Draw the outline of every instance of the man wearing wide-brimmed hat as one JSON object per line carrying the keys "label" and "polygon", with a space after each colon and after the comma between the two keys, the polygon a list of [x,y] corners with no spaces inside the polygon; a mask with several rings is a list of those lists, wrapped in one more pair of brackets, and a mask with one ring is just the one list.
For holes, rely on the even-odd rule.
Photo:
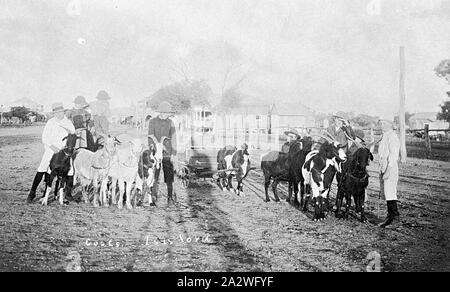
{"label": "man wearing wide-brimmed hat", "polygon": [[63,149],[65,145],[64,138],[70,133],[74,133],[75,129],[73,124],[65,115],[66,110],[64,108],[62,103],[54,103],[52,106],[52,110],[53,118],[49,119],[44,128],[42,135],[42,141],[44,145],[44,153],[38,168],[29,194],[27,200],[28,204],[32,202],[36,195],[36,190],[44,175],[48,178],[48,174],[50,162],[53,155]]}
{"label": "man wearing wide-brimmed hat", "polygon": [[111,98],[107,92],[103,90],[100,90],[96,97],[97,101],[92,102],[90,105],[93,122],[93,131],[95,134],[96,138],[102,140],[109,135],[110,131],[109,130],[109,119],[111,115],[110,110],[110,106],[109,101]]}
{"label": "man wearing wide-brimmed hat", "polygon": [[[174,164],[176,153],[176,129],[173,122],[169,117],[175,113],[170,103],[166,102],[162,102],[157,109],[158,116],[149,121],[148,139],[149,145],[155,145],[155,142],[161,142],[161,138],[164,137],[170,138],[163,142],[164,147],[162,165],[164,176],[164,181],[167,185],[168,199],[168,203],[172,203],[176,202],[176,196],[173,189],[174,173]],[[160,169],[157,169],[155,173],[155,179],[152,191],[152,195],[154,196],[154,203],[157,199],[159,182]]]}
{"label": "man wearing wide-brimmed hat", "polygon": [[330,134],[342,145],[348,146],[348,140],[347,135],[349,136],[352,134],[348,131],[346,132],[348,125],[349,127],[349,123],[345,118],[335,115],[332,116],[332,121],[331,125],[327,128],[328,133]]}
{"label": "man wearing wide-brimmed hat", "polygon": [[284,133],[287,137],[287,142],[286,142],[282,145],[281,152],[288,153],[289,153],[290,147],[299,140],[301,139],[301,135],[299,134],[297,130],[293,129],[289,129],[289,130],[284,132]]}
{"label": "man wearing wide-brimmed hat", "polygon": [[399,175],[398,163],[400,150],[400,144],[398,136],[393,129],[394,125],[391,120],[380,120],[379,125],[383,133],[382,139],[378,148],[379,160],[380,190],[384,197],[387,203],[387,209],[388,213],[386,219],[379,226],[383,228],[393,223],[399,216],[397,201],[397,187]]}
{"label": "man wearing wide-brimmed hat", "polygon": [[91,141],[92,144],[90,135],[88,135],[90,123],[91,123],[91,115],[88,110],[89,105],[83,96],[77,96],[74,101],[74,108],[67,113],[67,117],[71,120],[75,128],[77,134],[81,139],[78,140],[74,149],[83,148],[87,149]]}

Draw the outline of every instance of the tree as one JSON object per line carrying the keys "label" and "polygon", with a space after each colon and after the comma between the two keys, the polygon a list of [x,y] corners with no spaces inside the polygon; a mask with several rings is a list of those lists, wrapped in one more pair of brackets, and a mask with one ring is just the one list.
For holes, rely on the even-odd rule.
{"label": "tree", "polygon": [[[446,120],[444,121],[450,122],[450,100],[448,100],[441,104],[441,109],[439,113],[437,115],[437,119],[442,120]],[[446,93],[448,94],[450,98],[450,92]]]}
{"label": "tree", "polygon": [[12,107],[10,112],[12,117],[16,117],[20,119],[22,122],[28,119],[28,115],[30,112],[30,110],[28,108],[24,107],[20,106],[22,107]]}
{"label": "tree", "polygon": [[435,71],[438,77],[442,78],[446,78],[450,85],[450,59],[447,59],[442,61],[439,64],[435,69]]}
{"label": "tree", "polygon": [[370,127],[376,124],[376,123],[379,119],[379,117],[376,117],[364,114],[359,114],[351,119],[351,122],[359,126],[360,127],[365,128]]}
{"label": "tree", "polygon": [[195,81],[185,80],[180,82],[176,82],[167,86],[163,87],[153,94],[148,100],[147,105],[154,109],[155,109],[164,101],[168,101],[172,106],[175,111],[180,113],[188,111],[191,108],[192,104],[203,105],[208,105],[208,99],[212,96],[212,91],[211,89],[205,80],[193,80]]}
{"label": "tree", "polygon": [[226,110],[232,109],[240,106],[242,99],[242,95],[240,91],[239,87],[232,87],[225,91],[222,96],[220,101],[219,108]]}

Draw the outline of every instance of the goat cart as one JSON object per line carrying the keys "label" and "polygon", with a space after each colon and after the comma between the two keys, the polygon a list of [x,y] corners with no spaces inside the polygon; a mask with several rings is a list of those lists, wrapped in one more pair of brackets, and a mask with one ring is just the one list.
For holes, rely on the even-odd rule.
{"label": "goat cart", "polygon": [[200,181],[208,181],[215,182],[219,176],[220,173],[227,171],[232,171],[236,169],[217,170],[217,154],[220,148],[210,147],[193,146],[189,147],[186,147],[182,159],[179,155],[176,172],[177,177],[183,187],[188,189],[193,183],[197,183]]}

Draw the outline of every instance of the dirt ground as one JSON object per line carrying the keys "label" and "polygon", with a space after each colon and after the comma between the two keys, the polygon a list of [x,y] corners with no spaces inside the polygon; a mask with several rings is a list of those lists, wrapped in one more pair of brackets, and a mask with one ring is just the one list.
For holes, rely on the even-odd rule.
{"label": "dirt ground", "polygon": [[[165,189],[163,185],[157,207],[147,207],[130,211],[73,203],[63,207],[54,202],[43,208],[37,201],[29,206],[25,201],[43,150],[40,141],[42,126],[17,129],[0,129],[0,271],[62,271],[80,268],[85,271],[363,271],[378,253],[381,257],[381,271],[450,271],[450,227],[449,216],[450,204],[449,183],[450,163],[409,158],[406,164],[401,165],[401,175],[399,188],[401,223],[395,227],[380,230],[376,225],[386,215],[385,204],[381,200],[378,218],[378,184],[376,176],[376,162],[371,165],[371,181],[368,190],[367,210],[370,223],[362,224],[354,217],[346,221],[336,219],[331,215],[323,222],[312,222],[312,212],[303,213],[284,201],[277,203],[265,203],[261,172],[256,169],[244,184],[245,193],[240,197],[228,192],[222,192],[208,180],[184,190],[178,182],[175,186],[179,202],[178,206],[167,206]],[[285,198],[286,188],[283,184],[280,192]],[[254,153],[251,161],[257,161],[258,153]]]}

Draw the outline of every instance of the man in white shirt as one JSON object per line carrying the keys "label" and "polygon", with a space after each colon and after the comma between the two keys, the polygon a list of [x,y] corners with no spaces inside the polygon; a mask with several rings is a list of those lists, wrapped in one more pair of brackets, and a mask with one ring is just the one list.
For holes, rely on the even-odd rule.
{"label": "man in white shirt", "polygon": [[380,166],[379,170],[380,174],[380,189],[387,203],[388,214],[385,220],[378,226],[383,228],[391,224],[394,220],[398,218],[399,214],[397,206],[397,187],[399,176],[398,164],[400,148],[399,138],[393,129],[393,123],[388,120],[380,120],[379,124],[383,133],[383,136],[379,146],[379,160]]}
{"label": "man in white shirt", "polygon": [[30,192],[27,199],[27,203],[31,203],[35,197],[36,190],[42,179],[45,174],[47,179],[48,175],[50,162],[54,154],[65,148],[65,142],[63,139],[68,136],[69,133],[74,133],[75,129],[72,123],[65,115],[65,110],[62,103],[56,103],[52,105],[53,118],[49,119],[44,128],[42,136],[42,142],[44,145],[44,153],[39,166],[38,167]]}

